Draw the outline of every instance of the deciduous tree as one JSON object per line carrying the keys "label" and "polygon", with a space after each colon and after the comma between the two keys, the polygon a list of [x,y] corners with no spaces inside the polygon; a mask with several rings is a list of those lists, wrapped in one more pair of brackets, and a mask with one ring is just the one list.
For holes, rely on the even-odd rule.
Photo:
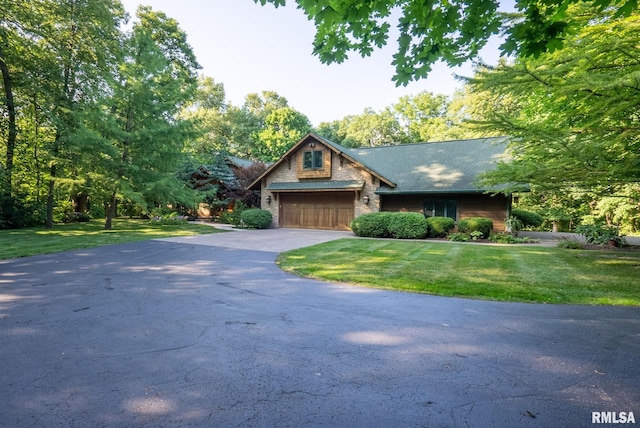
{"label": "deciduous tree", "polygon": [[185,152],[196,163],[204,164],[208,163],[213,155],[218,152],[228,150],[231,145],[231,128],[227,119],[228,106],[226,102],[224,86],[222,83],[216,83],[212,77],[201,76],[198,80],[198,90],[193,102],[188,103],[181,113],[179,118],[191,121],[195,129],[194,133],[185,144]]}
{"label": "deciduous tree", "polygon": [[110,186],[109,206],[105,227],[110,230],[112,218],[116,215],[116,204],[119,198],[134,202],[145,210],[156,203],[177,202],[195,203],[195,199],[189,200],[192,195],[175,175],[182,160],[182,149],[192,128],[190,121],[178,117],[184,106],[194,98],[197,88],[197,70],[199,66],[184,33],[175,20],[148,7],[138,7],[138,19],[125,43],[125,59],[120,68],[118,79],[119,83],[114,89],[110,113],[115,121],[107,136],[112,144],[109,152],[105,154],[103,164],[103,179]]}
{"label": "deciduous tree", "polygon": [[514,159],[508,163],[502,163],[496,171],[487,176],[487,181],[494,183],[510,183],[512,189],[522,184],[535,184],[538,188],[556,191],[572,188],[607,195],[614,194],[625,185],[640,182],[640,79],[640,59],[637,36],[640,32],[640,13],[633,13],[630,17],[591,22],[578,33],[567,40],[567,49],[542,55],[536,59],[531,58],[518,60],[512,65],[504,63],[494,68],[482,68],[470,83],[477,91],[488,94],[486,110],[492,113],[485,121],[486,125],[513,137],[512,152]]}
{"label": "deciduous tree", "polygon": [[[504,13],[499,10],[500,2],[496,0],[374,0],[365,2],[360,0],[296,0],[298,6],[316,26],[317,31],[313,44],[313,52],[324,63],[342,63],[352,51],[364,56],[370,55],[373,50],[387,44],[390,29],[397,15],[398,47],[393,62],[396,68],[395,83],[405,85],[410,81],[425,77],[435,62],[441,60],[453,67],[476,57],[480,49],[485,46],[490,36],[505,32],[506,42],[501,46],[504,53],[516,53],[522,56],[535,56],[547,51],[552,52],[562,47],[565,37],[584,22],[567,12],[570,5],[582,3],[586,4],[591,14],[610,9],[616,10],[616,17],[627,16],[637,8],[637,0],[516,0],[517,13]],[[253,0],[263,5],[270,3],[276,6],[284,5],[287,0]]]}
{"label": "deciduous tree", "polygon": [[260,159],[264,161],[271,162],[278,160],[282,155],[305,135],[311,131],[311,125],[309,119],[303,114],[290,107],[282,107],[271,111],[266,117],[262,129],[257,133],[256,137],[259,147]]}
{"label": "deciduous tree", "polygon": [[45,45],[45,55],[41,58],[43,95],[43,109],[55,131],[55,136],[48,150],[49,171],[46,211],[46,226],[52,227],[56,185],[62,181],[74,178],[77,161],[83,158],[83,154],[96,151],[89,143],[97,140],[85,138],[92,133],[86,126],[92,121],[86,116],[95,113],[96,104],[106,88],[118,62],[120,51],[120,24],[124,16],[124,10],[120,2],[115,0],[64,0],[44,2],[49,7],[40,26],[40,43]]}

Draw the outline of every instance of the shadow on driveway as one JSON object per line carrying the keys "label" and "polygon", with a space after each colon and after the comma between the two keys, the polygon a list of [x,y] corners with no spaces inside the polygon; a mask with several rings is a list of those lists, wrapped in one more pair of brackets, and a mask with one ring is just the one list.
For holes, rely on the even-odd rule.
{"label": "shadow on driveway", "polygon": [[[281,272],[273,263],[278,252],[200,244],[190,239],[132,243],[0,262],[0,425],[9,427],[164,426],[405,426],[591,426],[591,411],[640,412],[640,308],[539,305],[488,302],[368,289],[303,279]],[[239,242],[246,235],[240,233],[227,234]]]}

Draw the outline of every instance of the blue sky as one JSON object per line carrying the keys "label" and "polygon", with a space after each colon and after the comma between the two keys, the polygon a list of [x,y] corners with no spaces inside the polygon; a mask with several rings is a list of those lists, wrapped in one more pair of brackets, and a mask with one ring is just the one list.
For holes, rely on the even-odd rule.
{"label": "blue sky", "polygon": [[[401,96],[427,91],[450,95],[461,84],[454,79],[453,74],[471,75],[471,65],[450,69],[442,65],[437,66],[427,79],[412,83],[405,87],[398,87],[391,81],[394,71],[391,62],[395,47],[395,36],[391,36],[387,47],[374,52],[371,57],[363,58],[354,53],[342,64],[324,65],[311,53],[315,27],[295,5],[293,1],[289,0],[286,7],[261,6],[249,0],[120,0],[133,18],[138,5],[143,4],[165,13],[179,22],[202,67],[202,73],[224,84],[228,102],[240,106],[247,94],[270,90],[286,98],[292,107],[308,116],[314,125],[340,119],[349,114],[360,114],[367,106],[377,111],[398,101]],[[497,42],[483,51],[482,57],[485,62],[495,63],[498,57]]]}

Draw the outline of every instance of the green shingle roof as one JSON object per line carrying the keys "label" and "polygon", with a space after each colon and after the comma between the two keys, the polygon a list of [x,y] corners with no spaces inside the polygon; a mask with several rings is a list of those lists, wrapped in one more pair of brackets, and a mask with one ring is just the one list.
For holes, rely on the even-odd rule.
{"label": "green shingle roof", "polygon": [[[376,193],[382,194],[423,193],[473,193],[499,189],[485,189],[477,187],[475,182],[481,173],[494,169],[498,161],[508,160],[507,151],[508,137],[501,137],[399,145],[349,149],[315,134],[310,133],[305,136],[280,159],[251,184],[249,188],[256,188],[262,179],[286,160],[290,154],[311,138],[321,142],[340,155],[368,170],[376,177],[380,179],[380,185]],[[327,189],[336,189],[345,183],[334,182],[317,182],[320,187],[314,190]],[[277,189],[271,186],[292,186],[292,183],[271,183],[268,190],[308,190],[303,188]],[[313,186],[312,181],[305,182],[304,186]]]}
{"label": "green shingle roof", "polygon": [[350,149],[343,148],[344,153],[368,168],[395,184],[395,187],[383,184],[376,193],[387,193],[454,192],[479,192],[491,189],[479,189],[474,182],[481,173],[495,168],[496,161],[506,160],[507,137],[492,138],[400,145]]}
{"label": "green shingle roof", "polygon": [[244,168],[248,168],[254,164],[254,161],[246,159],[233,156],[228,156],[226,161],[238,167]]}

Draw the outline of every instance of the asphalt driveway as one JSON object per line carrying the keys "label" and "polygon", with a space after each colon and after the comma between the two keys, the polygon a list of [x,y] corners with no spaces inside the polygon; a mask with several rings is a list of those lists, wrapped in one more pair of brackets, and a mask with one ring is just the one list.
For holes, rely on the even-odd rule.
{"label": "asphalt driveway", "polygon": [[0,262],[0,427],[218,427],[380,426],[385,427],[499,427],[532,426],[543,427],[592,426],[592,412],[632,412],[640,423],[640,308],[539,305],[488,302],[376,290],[303,279],[282,272],[273,264],[280,248],[300,246],[346,236],[342,233],[279,230],[230,233],[117,245]]}

